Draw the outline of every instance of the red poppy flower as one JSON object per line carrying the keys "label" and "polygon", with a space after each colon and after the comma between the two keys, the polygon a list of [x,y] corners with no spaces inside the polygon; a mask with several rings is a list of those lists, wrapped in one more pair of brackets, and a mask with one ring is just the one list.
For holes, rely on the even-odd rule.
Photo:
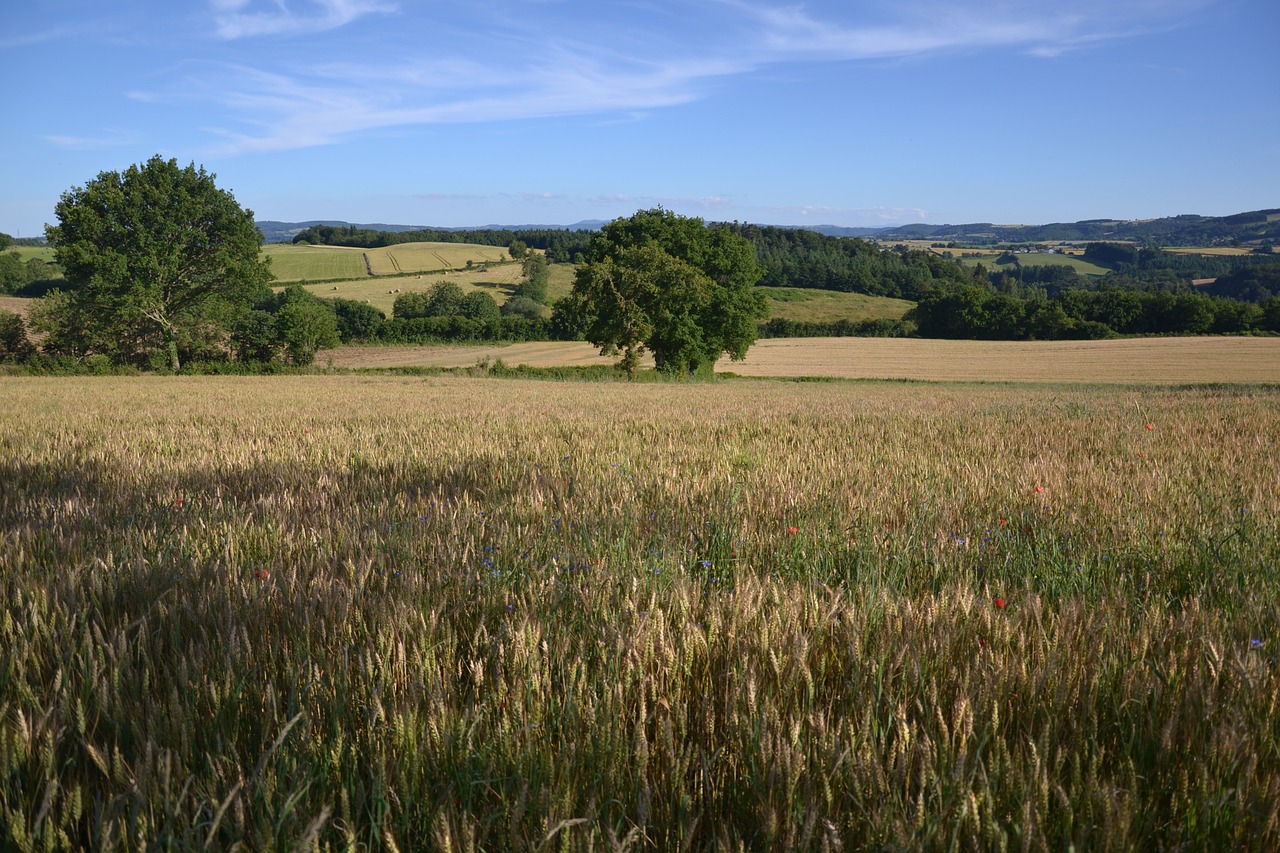
{"label": "red poppy flower", "polygon": [[787,527],[787,533],[791,535],[796,535],[799,531],[798,527],[792,526]]}
{"label": "red poppy flower", "polygon": [[1146,429],[1149,430],[1153,430],[1154,428],[1154,424],[1152,423],[1147,423],[1146,425]]}
{"label": "red poppy flower", "polygon": [[1036,485],[1033,490],[1037,493],[1043,493],[1044,489],[1041,485]]}
{"label": "red poppy flower", "polygon": [[999,525],[1004,528],[1007,524],[1007,523],[1006,519],[1002,518],[999,519]]}
{"label": "red poppy flower", "polygon": [[994,603],[997,609],[1005,609],[1006,604],[1006,600],[1002,597],[997,597],[994,599]]}
{"label": "red poppy flower", "polygon": [[264,569],[260,569],[255,572],[255,577],[261,579],[266,579],[269,575],[269,571]]}

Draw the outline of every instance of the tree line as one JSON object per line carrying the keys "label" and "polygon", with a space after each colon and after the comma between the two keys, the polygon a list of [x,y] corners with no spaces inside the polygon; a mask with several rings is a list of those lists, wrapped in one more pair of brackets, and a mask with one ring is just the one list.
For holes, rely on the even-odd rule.
{"label": "tree line", "polygon": [[397,232],[357,228],[351,225],[343,226],[316,225],[299,232],[293,239],[292,243],[367,248],[378,248],[405,243],[420,242],[462,243],[493,246],[509,246],[514,240],[527,247],[541,250],[551,262],[572,263],[580,257],[590,243],[592,232],[561,229],[485,229],[463,230],[425,229]]}
{"label": "tree line", "polygon": [[1280,331],[1280,296],[1259,304],[1188,291],[1146,290],[1112,287],[1090,290],[1075,288],[1063,290],[1051,297],[1030,297],[998,292],[991,288],[961,285],[940,287],[925,295],[907,315],[921,337],[959,339],[1020,340],[1098,339],[1122,335],[1246,334]]}

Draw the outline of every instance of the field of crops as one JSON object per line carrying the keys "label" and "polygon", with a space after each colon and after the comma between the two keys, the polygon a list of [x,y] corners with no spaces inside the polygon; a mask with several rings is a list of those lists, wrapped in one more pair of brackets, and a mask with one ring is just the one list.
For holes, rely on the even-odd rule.
{"label": "field of crops", "polygon": [[0,390],[0,847],[17,850],[141,848],[268,849],[906,849],[1277,849],[1280,837],[1280,467],[1280,389],[1253,387],[1153,389],[748,381],[672,385],[316,375],[263,378],[5,378]]}
{"label": "field of crops", "polygon": [[469,262],[476,264],[511,260],[505,247],[464,244],[440,243],[405,243],[388,247],[368,250],[366,255],[374,275],[390,275],[428,271],[463,269]]}
{"label": "field of crops", "polygon": [[[947,381],[1103,384],[1280,383],[1280,338],[1204,337],[1047,342],[999,342],[861,338],[810,338],[761,340],[752,346],[744,361],[719,360],[716,370],[754,377]],[[600,356],[597,349],[584,342],[540,342],[532,343],[461,346],[343,347],[322,354],[320,360],[341,368],[469,367],[480,361],[501,359],[507,366],[553,367],[607,365],[617,360]]]}
{"label": "field of crops", "polygon": [[344,247],[271,244],[263,247],[264,256],[270,259],[277,281],[284,283],[299,281],[323,282],[344,279],[362,279],[370,276],[398,276],[417,273],[465,268],[469,261],[474,265],[510,260],[505,247],[444,243],[406,243],[393,246],[365,250]]}

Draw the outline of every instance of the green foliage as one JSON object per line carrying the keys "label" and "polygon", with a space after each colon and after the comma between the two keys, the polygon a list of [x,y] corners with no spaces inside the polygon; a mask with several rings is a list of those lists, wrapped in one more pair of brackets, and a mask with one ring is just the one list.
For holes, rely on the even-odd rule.
{"label": "green foliage", "polygon": [[547,288],[549,280],[549,262],[544,254],[534,252],[527,255],[523,260],[522,269],[524,280],[517,289],[516,294],[538,303],[545,303],[547,296]]}
{"label": "green foliage", "polygon": [[278,333],[283,342],[289,361],[296,366],[304,366],[313,363],[317,350],[338,346],[340,340],[335,315],[323,306],[308,302],[291,302],[283,307],[275,317],[275,325]]}
{"label": "green foliage", "polygon": [[6,233],[0,232],[0,252],[7,251],[14,243],[14,238],[10,235]]}
{"label": "green foliage", "polygon": [[1097,339],[1119,334],[1247,334],[1266,328],[1266,310],[1256,305],[1191,292],[1147,291],[1117,288],[1063,290],[1051,299],[1021,297],[974,286],[937,288],[922,299],[908,316],[917,324],[919,336],[937,338],[1010,340]]}
{"label": "green foliage", "polygon": [[272,361],[276,356],[280,346],[275,324],[274,314],[265,310],[255,309],[244,312],[237,320],[232,330],[232,346],[237,360],[243,363],[263,363]]}
{"label": "green foliage", "polygon": [[501,317],[499,306],[489,294],[482,291],[473,291],[463,296],[459,302],[456,313],[468,319],[484,323],[497,322]]}
{"label": "green foliage", "polygon": [[72,288],[68,298],[77,311],[49,314],[55,323],[72,313],[91,324],[80,337],[81,344],[125,334],[129,346],[97,349],[112,358],[127,357],[147,363],[158,350],[169,368],[178,371],[182,347],[202,349],[224,343],[236,315],[261,297],[271,273],[259,256],[261,238],[250,211],[242,209],[229,192],[217,188],[211,173],[156,156],[142,166],[134,165],[122,172],[103,172],[95,179],[63,194],[55,209],[59,224],[48,228],[47,235]]}
{"label": "green foliage", "polygon": [[564,325],[584,328],[585,337],[607,354],[621,353],[621,365],[633,375],[644,350],[652,352],[659,371],[688,375],[710,369],[722,353],[741,360],[757,336],[756,322],[766,314],[764,298],[753,288],[760,275],[751,244],[725,227],[708,228],[701,219],[682,217],[659,208],[612,221],[592,243],[586,264],[578,270],[571,296],[556,307]]}
{"label": "green foliage", "polygon": [[445,317],[458,315],[464,294],[461,287],[455,282],[442,280],[434,284],[429,291],[408,293],[397,296],[393,306],[393,317],[400,319],[409,319],[433,317]]}
{"label": "green foliage", "polygon": [[31,358],[36,352],[35,348],[27,336],[25,325],[21,316],[13,312],[0,310],[0,362],[24,362]]}
{"label": "green foliage", "polygon": [[950,259],[922,250],[885,250],[871,242],[855,238],[828,236],[810,230],[734,223],[729,229],[750,241],[755,248],[757,260],[763,271],[759,281],[763,286],[813,288],[916,300],[931,286],[942,282],[963,283],[974,281],[975,272]]}
{"label": "green foliage", "polygon": [[372,306],[360,301],[336,298],[329,301],[335,313],[339,332],[343,341],[376,339],[386,319],[384,314]]}
{"label": "green foliage", "polygon": [[501,307],[501,314],[505,317],[523,317],[528,319],[537,320],[543,319],[547,313],[547,307],[524,296],[515,296],[508,299]]}
{"label": "green foliage", "polygon": [[524,260],[528,254],[528,245],[522,240],[512,239],[508,248],[510,256],[513,260]]}

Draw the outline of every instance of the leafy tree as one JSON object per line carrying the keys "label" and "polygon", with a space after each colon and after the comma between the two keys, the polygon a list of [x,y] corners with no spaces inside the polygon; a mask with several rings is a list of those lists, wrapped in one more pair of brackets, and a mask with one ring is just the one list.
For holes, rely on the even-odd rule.
{"label": "leafy tree", "polygon": [[545,306],[525,297],[516,295],[507,300],[501,307],[501,314],[505,317],[521,317],[532,320],[540,320],[545,317],[547,310]]}
{"label": "leafy tree", "polygon": [[331,306],[296,285],[286,289],[282,295],[281,306],[274,316],[274,326],[277,337],[282,344],[289,361],[295,365],[304,366],[313,363],[317,351],[338,346],[341,341],[336,314]]}
{"label": "leafy tree", "polygon": [[22,290],[28,282],[28,272],[26,266],[22,263],[21,256],[16,252],[5,252],[0,249],[0,294],[14,294]]}
{"label": "leafy tree", "polygon": [[528,254],[528,246],[523,240],[513,239],[509,245],[508,250],[510,257],[514,260],[523,260]]}
{"label": "leafy tree", "polygon": [[245,363],[273,361],[280,347],[280,343],[275,324],[275,316],[267,310],[254,309],[243,313],[237,319],[232,332],[232,347],[238,360]]}
{"label": "leafy tree", "polygon": [[751,244],[725,227],[708,228],[700,218],[686,218],[659,208],[609,222],[591,245],[587,263],[578,270],[571,296],[557,306],[557,312],[572,319],[559,325],[585,328],[585,337],[607,354],[621,353],[621,366],[633,374],[645,349],[651,352],[660,371],[681,374],[709,370],[723,353],[740,360],[757,337],[757,320],[767,316],[765,299],[753,288],[761,274]]}
{"label": "leafy tree", "polygon": [[181,369],[179,350],[184,340],[209,344],[211,338],[225,338],[235,316],[261,297],[272,275],[259,254],[262,240],[251,211],[241,208],[230,193],[217,188],[212,173],[156,156],[140,166],[134,165],[121,172],[101,172],[96,179],[64,193],[54,210],[60,224],[47,228],[47,237],[72,287],[69,298],[108,330],[129,329],[143,351],[158,347],[171,370]]}
{"label": "leafy tree", "polygon": [[484,322],[497,322],[502,315],[496,302],[489,294],[482,291],[473,291],[464,295],[458,304],[457,314],[468,319]]}
{"label": "leafy tree", "polygon": [[0,310],[0,362],[9,361],[23,362],[31,358],[35,353],[35,348],[27,336],[24,322],[21,316],[13,312]]}
{"label": "leafy tree", "polygon": [[517,295],[539,303],[545,303],[549,278],[549,263],[545,255],[541,253],[534,252],[528,254],[523,260],[522,269],[524,280],[517,289]]}
{"label": "leafy tree", "polygon": [[343,341],[356,340],[369,340],[377,337],[383,326],[386,318],[382,312],[370,305],[360,301],[337,298],[331,301],[337,320],[339,332]]}
{"label": "leafy tree", "polygon": [[0,252],[8,250],[14,243],[14,238],[10,235],[6,233],[0,232]]}
{"label": "leafy tree", "polygon": [[398,319],[406,319],[456,316],[459,312],[464,293],[460,286],[454,281],[441,280],[437,282],[426,292],[405,293],[398,296],[393,305],[393,316]]}

